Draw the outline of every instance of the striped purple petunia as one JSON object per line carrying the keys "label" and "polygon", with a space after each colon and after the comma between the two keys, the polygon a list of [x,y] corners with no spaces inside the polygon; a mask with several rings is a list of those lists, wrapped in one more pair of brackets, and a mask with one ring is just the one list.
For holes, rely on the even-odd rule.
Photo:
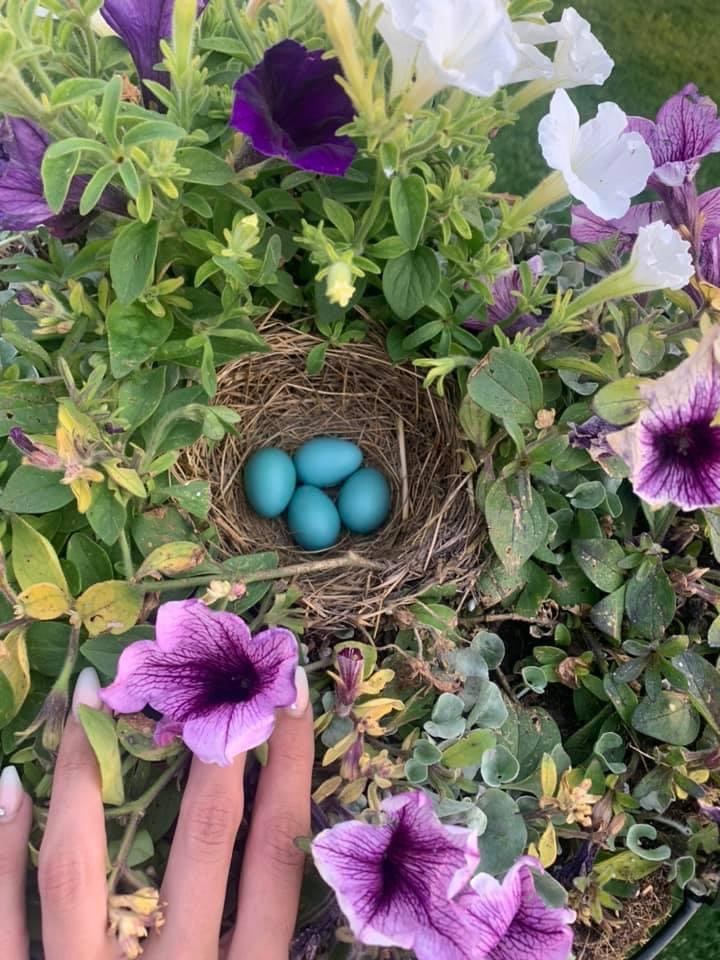
{"label": "striped purple petunia", "polygon": [[693,354],[672,371],[640,388],[640,396],[647,404],[635,424],[607,435],[607,441],[614,452],[626,462],[630,469],[630,479],[637,495],[654,507],[673,504],[687,511],[720,506],[720,427],[714,423],[720,407],[720,327],[714,327],[703,339]]}
{"label": "striped purple petunia", "polygon": [[155,641],[142,640],[129,645],[120,656],[115,681],[101,692],[103,701],[117,713],[136,713],[148,705],[163,715],[156,728],[155,738],[158,743],[166,743],[177,735],[203,761],[229,766],[235,756],[259,745],[268,739],[274,727],[276,708],[292,706],[296,699],[295,672],[298,665],[298,647],[294,635],[285,629],[271,628],[253,636],[244,621],[232,613],[212,611],[198,600],[167,602],[158,609]]}

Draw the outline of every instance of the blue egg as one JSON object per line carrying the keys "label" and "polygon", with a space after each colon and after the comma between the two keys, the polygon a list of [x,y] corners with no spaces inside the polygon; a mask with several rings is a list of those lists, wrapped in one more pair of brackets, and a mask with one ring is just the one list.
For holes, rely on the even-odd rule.
{"label": "blue egg", "polygon": [[322,550],[334,545],[340,537],[341,526],[339,514],[333,502],[322,490],[310,485],[304,485],[297,488],[290,502],[288,510],[288,525],[291,533],[298,544],[306,550]]}
{"label": "blue egg", "polygon": [[244,469],[244,488],[248,502],[255,512],[265,518],[273,518],[279,516],[287,508],[295,490],[297,481],[295,466],[290,456],[282,450],[274,448],[267,448],[255,452],[248,460]]}
{"label": "blue egg", "polygon": [[363,453],[357,445],[349,441],[331,437],[317,437],[302,445],[295,454],[294,460],[300,482],[319,487],[331,487],[341,483],[359,468],[363,459]]}
{"label": "blue egg", "polygon": [[391,504],[391,494],[389,485],[384,475],[374,468],[363,468],[354,473],[343,485],[340,490],[337,503],[338,512],[343,523],[351,532],[359,534],[369,534],[378,529],[389,516]]}

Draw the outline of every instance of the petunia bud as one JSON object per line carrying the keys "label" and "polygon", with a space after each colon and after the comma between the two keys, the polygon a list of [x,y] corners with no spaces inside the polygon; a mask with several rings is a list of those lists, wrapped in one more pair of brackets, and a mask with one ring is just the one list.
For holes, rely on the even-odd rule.
{"label": "petunia bud", "polygon": [[330,303],[339,305],[341,307],[347,307],[355,292],[352,270],[348,264],[341,260],[332,264],[328,271],[326,281],[326,295]]}
{"label": "petunia bud", "polygon": [[348,716],[355,702],[360,694],[363,677],[364,660],[361,650],[356,647],[347,647],[339,651],[336,656],[337,675],[335,675],[336,687],[336,713],[340,716]]}
{"label": "petunia bud", "polygon": [[52,471],[61,471],[65,468],[63,462],[56,452],[44,445],[35,444],[19,427],[10,429],[9,438],[16,448],[24,454],[23,463],[42,469]]}

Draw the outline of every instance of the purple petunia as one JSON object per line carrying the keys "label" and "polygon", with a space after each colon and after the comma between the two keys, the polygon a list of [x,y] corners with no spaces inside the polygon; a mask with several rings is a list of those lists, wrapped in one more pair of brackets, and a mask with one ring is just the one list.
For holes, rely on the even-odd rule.
{"label": "purple petunia", "polygon": [[655,507],[674,504],[684,510],[720,506],[720,427],[713,424],[720,407],[720,328],[715,327],[705,336],[693,354],[669,373],[640,388],[640,395],[647,405],[633,425],[606,436],[610,446],[630,467],[630,478],[636,494]]}
{"label": "purple petunia", "polygon": [[356,148],[350,137],[337,135],[337,130],[352,121],[354,112],[351,100],[336,78],[341,72],[339,61],[333,58],[326,59],[322,50],[309,51],[297,41],[287,39],[268,49],[259,64],[238,79],[235,85],[235,98],[230,122],[233,127],[247,136],[256,151],[266,156],[285,159],[298,168],[322,174],[343,176],[354,159]]}
{"label": "purple petunia", "polygon": [[[45,201],[41,171],[42,160],[51,141],[47,133],[30,120],[14,117],[4,117],[0,122],[0,229],[27,231],[43,225],[55,236],[62,238],[74,235],[86,220],[79,213],[77,208],[87,180],[81,177],[73,177],[63,210],[55,215]],[[105,191],[97,206],[123,214],[125,206],[119,193],[111,189]]]}
{"label": "purple petunia", "polygon": [[[517,294],[522,293],[522,281],[519,266],[513,266],[498,276],[492,287],[493,303],[488,306],[486,320],[470,318],[462,325],[474,332],[484,331],[498,324],[503,324],[517,313],[518,301]],[[532,314],[523,314],[514,318],[508,326],[503,328],[505,333],[509,336],[540,326],[543,322],[541,318]],[[533,255],[527,262],[532,277],[535,282],[542,272],[542,257]]]}
{"label": "purple petunia", "polygon": [[274,727],[276,708],[292,706],[296,699],[295,672],[298,665],[298,648],[294,635],[285,629],[272,628],[253,636],[242,618],[226,612],[213,612],[198,600],[166,602],[158,610],[155,641],[143,640],[131,644],[121,654],[115,681],[102,691],[102,700],[119,714],[137,712],[148,706],[163,714],[155,733],[156,742],[165,743],[178,735],[202,761],[228,765],[239,754],[267,741]]}
{"label": "purple petunia", "polygon": [[656,168],[649,181],[649,186],[674,188],[694,179],[703,158],[720,150],[720,119],[717,115],[717,107],[711,98],[700,95],[696,85],[688,84],[661,107],[654,122],[642,117],[631,117],[627,129],[640,133],[651,151]]}
{"label": "purple petunia", "polygon": [[[172,31],[172,20],[174,8],[174,0],[105,0],[101,12],[103,18],[125,43],[135,64],[140,81],[151,80],[168,86],[168,74],[154,69],[162,58],[160,47],[160,40],[170,38]],[[198,16],[203,13],[210,0],[198,0]],[[143,84],[143,97],[146,103],[152,100],[152,96]]]}
{"label": "purple petunia", "polygon": [[569,424],[570,428],[568,436],[569,444],[574,448],[586,450],[594,461],[601,461],[604,457],[611,456],[613,452],[607,441],[607,433],[616,432],[616,426],[598,416],[593,416],[581,424]]}
{"label": "purple petunia", "polygon": [[433,813],[429,797],[420,791],[413,791],[383,801],[384,824],[376,825],[354,821],[344,822],[320,833],[313,842],[312,851],[316,866],[324,880],[334,889],[340,906],[358,940],[368,945],[397,946],[414,951],[419,960],[468,960],[467,931],[451,899],[467,884],[479,861],[475,833],[467,829],[444,826]]}
{"label": "purple petunia", "polygon": [[480,873],[471,882],[472,891],[462,895],[457,903],[470,917],[471,942],[474,946],[473,957],[481,960],[567,960],[571,953],[573,938],[571,926],[575,919],[574,911],[564,908],[549,908],[535,890],[532,870],[543,872],[540,863],[532,857],[522,857],[508,872],[501,883],[489,874]]}

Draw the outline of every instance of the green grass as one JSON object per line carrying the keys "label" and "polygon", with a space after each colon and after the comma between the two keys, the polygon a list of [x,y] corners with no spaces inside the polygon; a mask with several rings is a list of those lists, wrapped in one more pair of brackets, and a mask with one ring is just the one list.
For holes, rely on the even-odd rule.
{"label": "green grass", "polygon": [[[549,15],[556,19],[562,7],[572,5],[587,19],[615,61],[615,69],[604,87],[588,86],[570,92],[584,119],[593,115],[597,104],[605,99],[615,101],[628,113],[654,118],[659,106],[688,82],[696,82],[701,92],[720,102],[720,0],[573,0],[572,4],[556,3],[557,12]],[[495,142],[498,166],[497,189],[523,194],[548,172],[537,146],[537,124],[548,108],[547,97],[523,111],[519,124],[500,132]],[[720,186],[720,155],[705,162],[700,178],[701,187]]]}
{"label": "green grass", "polygon": [[[592,23],[594,31],[614,58],[616,67],[604,87],[583,87],[570,92],[584,119],[594,114],[597,104],[605,99],[615,101],[628,113],[654,118],[659,106],[688,82],[696,82],[701,92],[720,102],[720,0],[573,0],[572,5]],[[497,188],[523,194],[548,172],[537,145],[537,123],[547,111],[548,102],[546,98],[524,111],[518,124],[500,132],[494,144],[498,165]],[[720,957],[720,913],[704,908],[662,955],[662,960],[697,960]],[[719,155],[705,161],[698,181],[703,189],[720,185],[720,159]],[[569,4],[555,4],[558,11]]]}

